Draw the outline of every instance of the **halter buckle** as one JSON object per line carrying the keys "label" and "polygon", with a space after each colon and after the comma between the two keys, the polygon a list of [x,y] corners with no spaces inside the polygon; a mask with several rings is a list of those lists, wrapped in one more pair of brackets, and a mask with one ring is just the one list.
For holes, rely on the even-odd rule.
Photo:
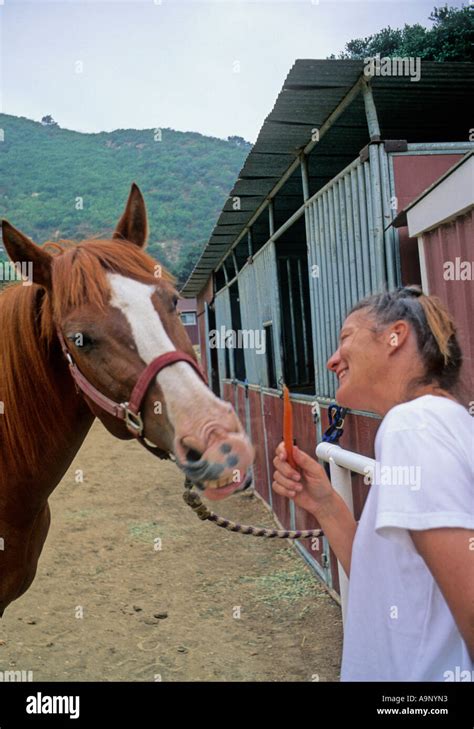
{"label": "halter buckle", "polygon": [[136,414],[131,411],[128,407],[129,403],[123,403],[125,422],[127,428],[133,435],[137,437],[143,435],[144,425],[140,413]]}

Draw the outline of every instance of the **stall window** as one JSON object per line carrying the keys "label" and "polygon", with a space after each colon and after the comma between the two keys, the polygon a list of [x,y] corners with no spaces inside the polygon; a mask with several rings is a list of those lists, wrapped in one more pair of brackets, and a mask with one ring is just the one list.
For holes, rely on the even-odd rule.
{"label": "stall window", "polygon": [[181,320],[184,326],[191,326],[196,325],[196,314],[193,312],[184,312],[179,316],[181,316]]}
{"label": "stall window", "polygon": [[273,328],[273,322],[268,322],[264,324],[265,340],[265,350],[267,373],[267,382],[269,387],[277,389],[276,373],[274,349]]}
{"label": "stall window", "polygon": [[246,377],[245,360],[245,354],[241,344],[239,335],[242,329],[242,325],[240,305],[239,290],[238,281],[235,281],[229,288],[230,297],[231,313],[232,328],[236,336],[235,346],[232,350],[233,358],[234,377],[240,381],[244,381]]}
{"label": "stall window", "polygon": [[280,292],[282,327],[282,339],[284,358],[284,377],[287,385],[295,388],[310,389],[314,386],[314,366],[312,358],[310,303],[307,262],[303,256],[295,255],[283,255],[278,258],[278,268],[280,283]]}

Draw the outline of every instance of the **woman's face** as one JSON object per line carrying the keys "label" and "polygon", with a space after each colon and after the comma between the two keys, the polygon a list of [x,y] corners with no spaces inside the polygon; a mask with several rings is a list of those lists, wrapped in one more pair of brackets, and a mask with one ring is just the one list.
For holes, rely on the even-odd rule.
{"label": "woman's face", "polygon": [[368,314],[365,308],[348,315],[341,329],[338,348],[328,361],[327,367],[337,375],[339,384],[336,394],[337,402],[342,406],[354,409],[370,410],[377,413],[378,391],[381,383],[387,376],[388,357],[386,341],[383,335],[378,337],[374,331],[375,322]]}

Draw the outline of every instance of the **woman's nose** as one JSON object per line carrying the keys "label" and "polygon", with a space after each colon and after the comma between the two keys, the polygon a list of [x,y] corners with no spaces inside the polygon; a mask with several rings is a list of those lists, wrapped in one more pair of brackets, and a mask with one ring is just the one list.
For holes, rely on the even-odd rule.
{"label": "woman's nose", "polygon": [[332,355],[327,362],[327,369],[332,370],[330,371],[335,371],[340,361],[340,356],[339,347]]}

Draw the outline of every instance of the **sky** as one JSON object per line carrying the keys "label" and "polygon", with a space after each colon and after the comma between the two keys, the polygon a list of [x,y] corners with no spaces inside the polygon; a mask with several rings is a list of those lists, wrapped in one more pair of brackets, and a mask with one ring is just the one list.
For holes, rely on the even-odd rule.
{"label": "sky", "polygon": [[[119,128],[170,128],[224,138],[234,134],[254,142],[265,117],[271,110],[289,70],[297,58],[323,58],[341,51],[348,40],[369,35],[388,25],[397,27],[418,22],[429,27],[428,17],[434,5],[443,5],[445,0],[267,0],[263,1],[245,0],[57,0],[49,1],[0,0],[0,112],[37,120],[50,113],[61,127],[86,132],[110,131]],[[462,1],[449,0],[449,5],[461,7]]]}

